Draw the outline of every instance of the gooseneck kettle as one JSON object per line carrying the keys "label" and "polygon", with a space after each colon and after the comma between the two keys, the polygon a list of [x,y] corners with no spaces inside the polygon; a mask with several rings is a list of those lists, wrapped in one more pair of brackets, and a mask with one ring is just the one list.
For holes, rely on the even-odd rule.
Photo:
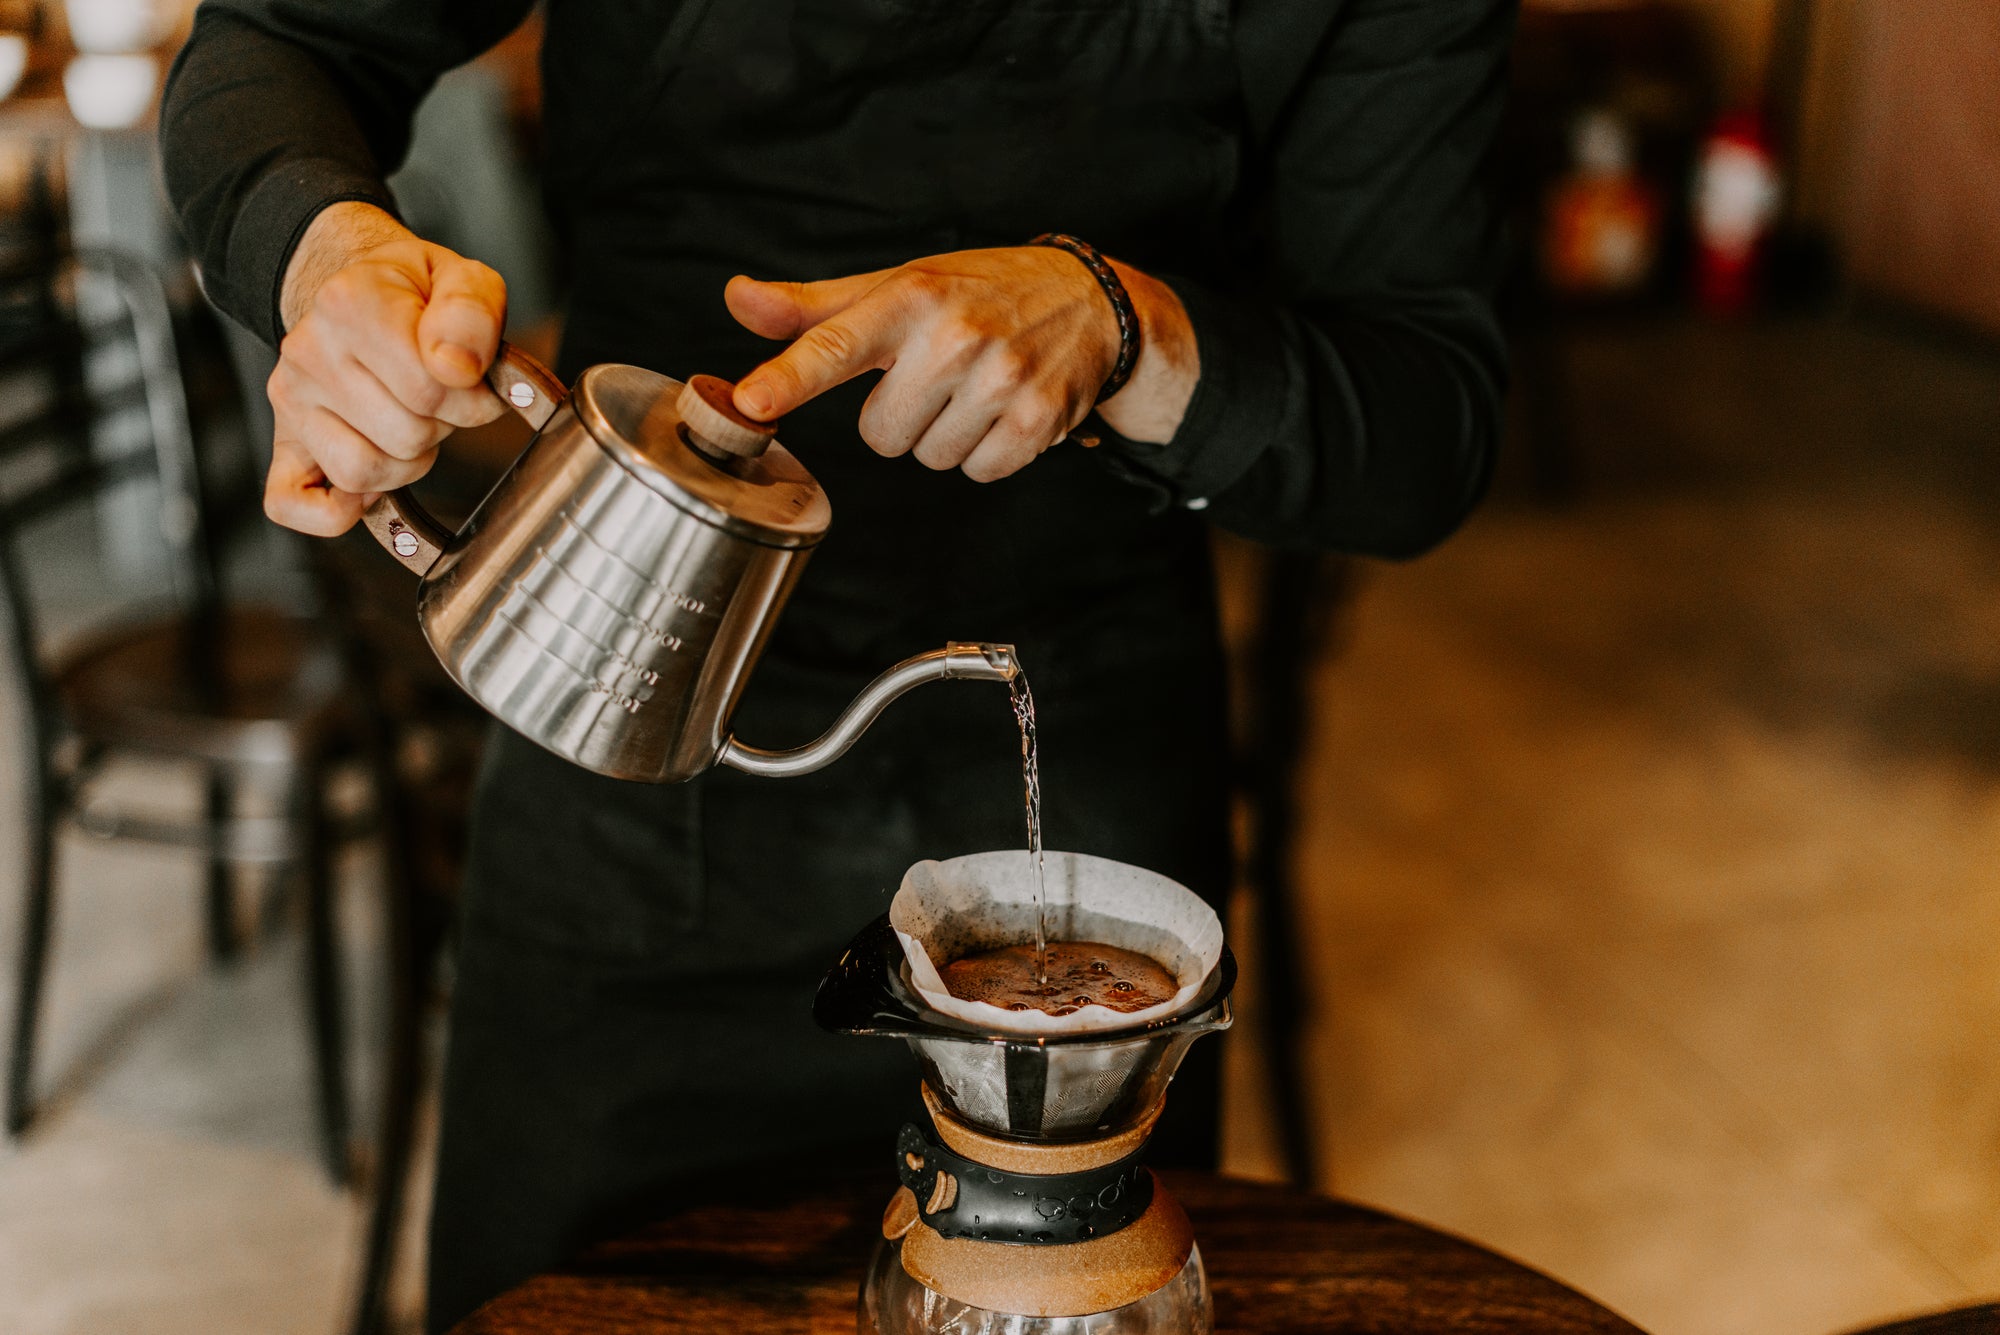
{"label": "gooseneck kettle", "polygon": [[826,493],[768,427],[736,412],[728,383],[701,375],[686,384],[634,366],[606,364],[584,370],[571,393],[538,361],[504,343],[486,382],[537,431],[528,447],[455,534],[432,519],[406,490],[386,493],[368,508],[363,523],[392,555],[420,576],[418,621],[444,668],[473,698],[507,725],[556,754],[602,775],[647,782],[681,782],[719,763],[773,778],[812,772],[839,758],[895,697],[923,682],[950,678],[1011,681],[1018,670],[1011,645],[955,643],[897,664],[871,682],[818,740],[793,750],[766,751],[731,736],[729,718],[788,595],[832,518]]}

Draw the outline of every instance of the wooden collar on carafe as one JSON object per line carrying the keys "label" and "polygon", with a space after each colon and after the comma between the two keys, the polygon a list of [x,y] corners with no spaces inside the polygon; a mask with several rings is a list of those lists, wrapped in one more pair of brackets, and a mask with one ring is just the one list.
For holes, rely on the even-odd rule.
{"label": "wooden collar on carafe", "polygon": [[993,1136],[974,1128],[950,1114],[926,1081],[921,1092],[939,1137],[949,1149],[963,1157],[1005,1172],[1039,1175],[1067,1174],[1103,1167],[1131,1155],[1148,1139],[1163,1109],[1165,1095],[1132,1126],[1102,1139],[1069,1143],[1033,1143]]}

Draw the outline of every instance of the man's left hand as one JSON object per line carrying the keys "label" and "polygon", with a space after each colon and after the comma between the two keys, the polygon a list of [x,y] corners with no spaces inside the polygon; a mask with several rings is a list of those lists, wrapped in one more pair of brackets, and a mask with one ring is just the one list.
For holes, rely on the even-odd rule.
{"label": "man's left hand", "polygon": [[[890,269],[814,283],[763,282],[739,276],[726,287],[725,301],[736,320],[766,338],[795,340],[787,350],[746,376],[735,389],[735,406],[754,419],[771,420],[865,371],[887,371],[865,403],[858,426],[865,443],[884,456],[910,454],[933,470],[960,468],[975,481],[991,481],[1015,473],[1068,434],[1089,412],[1119,353],[1119,328],[1110,303],[1086,267],[1062,249],[1026,246],[948,253]],[[1178,303],[1164,286],[1120,267],[1136,302],[1168,300],[1185,328]],[[1173,413],[1176,423],[1192,389],[1192,370]],[[1107,406],[1133,393],[1130,382]]]}

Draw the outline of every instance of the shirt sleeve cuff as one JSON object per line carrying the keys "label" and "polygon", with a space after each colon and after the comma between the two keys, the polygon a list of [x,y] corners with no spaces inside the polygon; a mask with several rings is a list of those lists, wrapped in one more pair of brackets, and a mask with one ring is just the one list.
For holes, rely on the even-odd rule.
{"label": "shirt sleeve cuff", "polygon": [[1108,432],[1107,447],[1116,471],[1165,493],[1168,503],[1199,509],[1239,480],[1281,434],[1288,399],[1284,338],[1272,311],[1258,303],[1221,296],[1196,283],[1170,276],[1160,277],[1180,297],[1194,333],[1200,362],[1199,379],[1181,424],[1171,441],[1164,444],[1135,442]]}
{"label": "shirt sleeve cuff", "polygon": [[344,201],[370,202],[394,214],[395,202],[384,182],[347,165],[319,159],[300,159],[279,163],[247,194],[231,232],[225,285],[219,293],[211,281],[208,292],[214,301],[275,348],[285,335],[281,304],[285,273],[295,250],[312,220],[326,207]]}

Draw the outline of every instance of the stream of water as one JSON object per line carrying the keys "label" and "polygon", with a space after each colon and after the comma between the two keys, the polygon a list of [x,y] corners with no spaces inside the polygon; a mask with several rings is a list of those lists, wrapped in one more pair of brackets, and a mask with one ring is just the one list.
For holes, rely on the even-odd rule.
{"label": "stream of water", "polygon": [[1037,923],[1035,940],[1038,982],[1047,984],[1047,944],[1046,901],[1041,819],[1041,797],[1034,699],[1025,674],[1017,672],[1010,684],[1011,702],[1021,735],[1027,839],[1033,869]]}

